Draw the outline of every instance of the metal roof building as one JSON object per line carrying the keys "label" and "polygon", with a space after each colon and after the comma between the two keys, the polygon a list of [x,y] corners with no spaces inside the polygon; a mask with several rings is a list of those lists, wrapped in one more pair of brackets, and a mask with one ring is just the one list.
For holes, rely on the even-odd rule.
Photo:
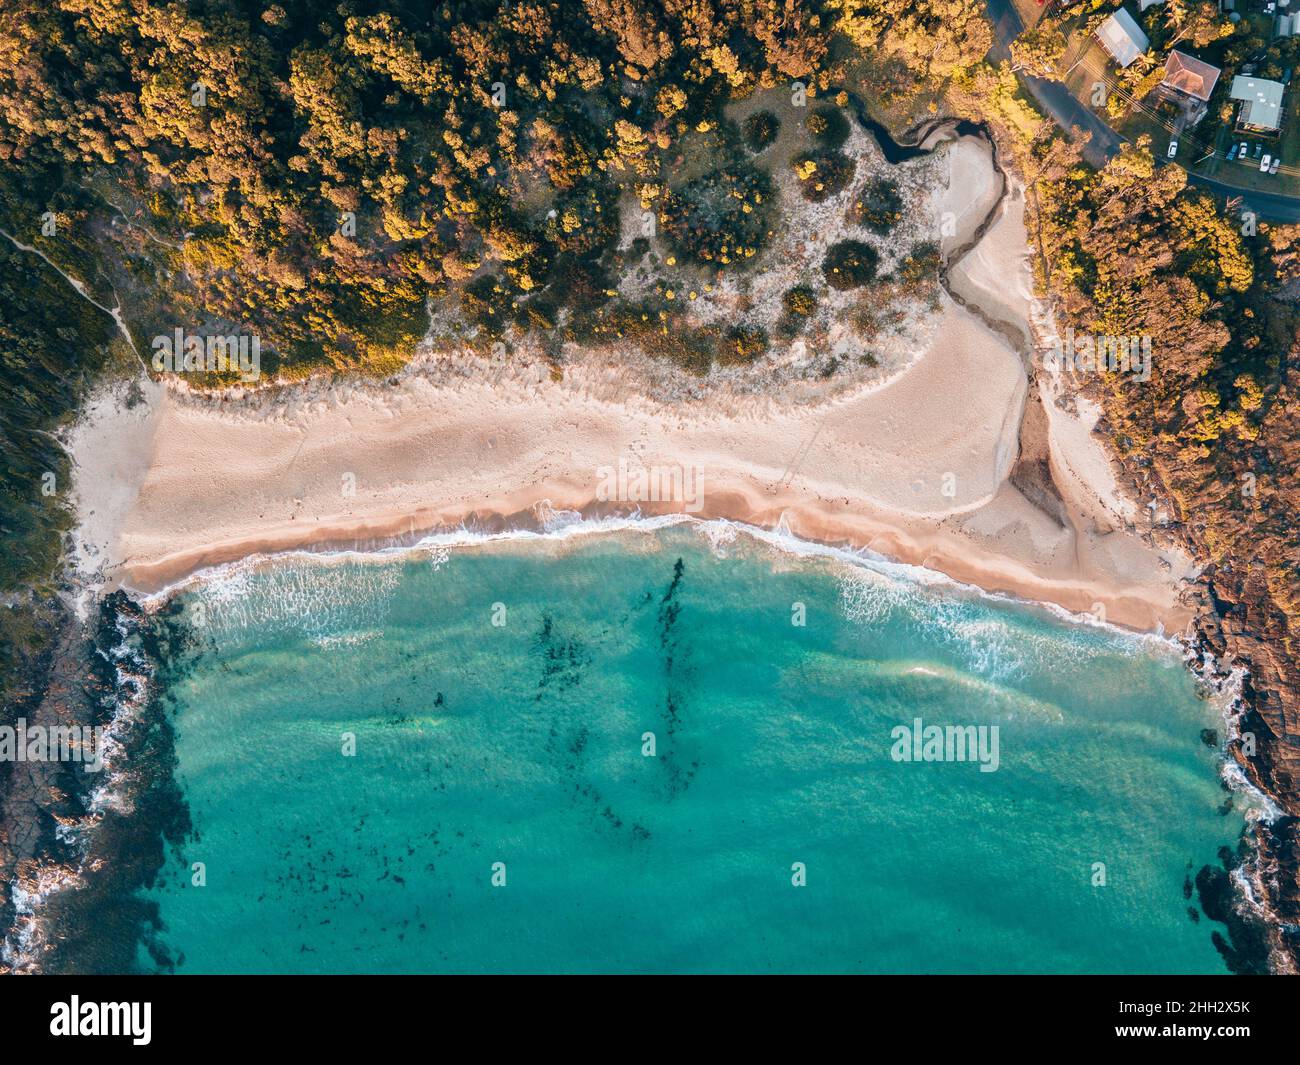
{"label": "metal roof building", "polygon": [[1230,93],[1231,98],[1242,102],[1237,125],[1265,132],[1277,132],[1281,127],[1281,108],[1284,86],[1280,82],[1238,75],[1234,78]]}
{"label": "metal roof building", "polygon": [[1102,23],[1095,32],[1095,36],[1106,52],[1124,69],[1148,49],[1150,44],[1149,40],[1136,21],[1127,11],[1121,8]]}

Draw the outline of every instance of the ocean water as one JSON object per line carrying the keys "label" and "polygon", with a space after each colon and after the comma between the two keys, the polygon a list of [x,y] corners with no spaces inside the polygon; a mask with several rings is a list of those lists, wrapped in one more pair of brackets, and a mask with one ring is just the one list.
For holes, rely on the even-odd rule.
{"label": "ocean water", "polygon": [[[837,558],[799,556],[723,526],[678,527],[467,546],[384,559],[290,559],[229,574],[182,594],[201,650],[172,683],[178,777],[195,833],[168,861],[147,899],[158,903],[164,944],[181,972],[1225,972],[1190,881],[1240,837],[1244,814],[1220,782],[1220,756],[1200,735],[1223,724],[1172,647],[947,586],[929,586]],[[895,761],[895,727],[923,724],[998,726],[998,761]]]}

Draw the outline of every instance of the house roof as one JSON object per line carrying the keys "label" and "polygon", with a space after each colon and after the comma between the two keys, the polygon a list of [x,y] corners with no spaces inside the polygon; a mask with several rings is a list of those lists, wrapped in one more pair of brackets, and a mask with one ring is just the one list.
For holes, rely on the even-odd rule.
{"label": "house roof", "polygon": [[1166,72],[1162,84],[1201,101],[1208,101],[1220,75],[1220,69],[1179,51],[1175,50],[1170,52],[1165,65]]}
{"label": "house roof", "polygon": [[1127,11],[1121,8],[1102,23],[1095,32],[1100,43],[1122,68],[1126,67],[1149,48],[1149,40],[1136,21]]}
{"label": "house roof", "polygon": [[1243,102],[1240,118],[1240,123],[1263,129],[1276,130],[1280,128],[1280,116],[1284,86],[1279,82],[1238,75],[1234,78],[1230,92],[1231,98]]}

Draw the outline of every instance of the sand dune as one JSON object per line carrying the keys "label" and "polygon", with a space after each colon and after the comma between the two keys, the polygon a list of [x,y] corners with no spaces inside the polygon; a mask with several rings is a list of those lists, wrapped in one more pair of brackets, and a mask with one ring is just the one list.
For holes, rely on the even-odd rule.
{"label": "sand dune", "polygon": [[[768,526],[782,522],[799,537],[868,548],[984,587],[1087,612],[1102,603],[1109,620],[1141,629],[1182,629],[1190,616],[1177,599],[1187,560],[1160,554],[1122,527],[1125,504],[1115,496],[1105,457],[1086,429],[1059,411],[1025,413],[1036,401],[1020,355],[975,316],[945,298],[928,351],[895,379],[814,405],[783,405],[775,401],[657,403],[650,399],[610,400],[607,363],[581,363],[557,383],[539,368],[521,362],[500,380],[436,373],[436,362],[385,384],[313,383],[251,399],[214,400],[151,384],[133,410],[104,398],[72,432],[81,566],[108,583],[151,592],[197,569],[260,553],[318,544],[364,543],[467,522],[525,525],[536,521],[538,505],[589,512],[632,511],[635,501],[600,499],[603,468],[697,470],[701,499],[640,502],[643,514],[681,510]],[[976,248],[960,279],[968,301],[999,275],[1013,280],[990,316],[1002,321],[1021,312],[1026,258],[1018,211],[1008,211]],[[988,182],[971,181],[972,153],[966,148],[949,154],[970,196],[988,197]],[[958,181],[944,202],[960,206]]]}

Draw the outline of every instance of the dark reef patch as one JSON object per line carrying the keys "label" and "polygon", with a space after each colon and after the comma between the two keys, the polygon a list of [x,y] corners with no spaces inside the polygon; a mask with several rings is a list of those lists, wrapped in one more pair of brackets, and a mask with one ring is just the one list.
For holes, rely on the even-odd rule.
{"label": "dark reef patch", "polygon": [[666,774],[669,798],[675,798],[689,787],[699,769],[698,759],[687,763],[679,747],[678,733],[683,724],[682,712],[685,708],[685,688],[689,685],[690,669],[687,663],[690,648],[680,645],[678,624],[683,608],[680,598],[685,572],[684,560],[679,557],[674,564],[672,579],[659,601],[657,620],[658,645],[663,655],[662,671],[665,688],[663,708],[664,742],[659,745],[658,758]]}
{"label": "dark reef patch", "polygon": [[1195,884],[1201,910],[1208,919],[1226,926],[1224,931],[1214,930],[1210,938],[1231,973],[1242,975],[1265,975],[1269,973],[1267,930],[1261,921],[1242,912],[1238,904],[1240,893],[1233,880],[1233,873],[1251,852],[1247,838],[1244,834],[1236,852],[1225,846],[1219,850],[1220,866],[1206,864],[1196,873]]}
{"label": "dark reef patch", "polygon": [[586,762],[591,733],[586,722],[569,720],[569,705],[562,695],[581,683],[584,671],[591,663],[591,656],[582,641],[575,637],[562,635],[552,617],[546,614],[534,643],[542,660],[542,671],[534,701],[541,704],[545,696],[550,709],[545,749],[557,774],[575,806],[588,810],[596,824],[618,832],[625,827],[625,820],[606,802],[602,793],[594,783]]}
{"label": "dark reef patch", "polygon": [[[167,860],[169,848],[177,852],[191,832],[190,812],[176,779],[175,737],[168,711],[167,687],[189,667],[196,637],[180,619],[180,605],[174,602],[156,615],[145,615],[136,603],[119,590],[102,600],[93,657],[101,684],[113,690],[113,698],[100,701],[105,720],[113,714],[115,701],[137,698],[138,677],[149,678],[151,691],[121,734],[122,753],[117,760],[115,785],[124,801],[106,809],[88,842],[87,869],[85,889],[55,894],[46,912],[56,932],[50,937],[54,945],[43,961],[43,970],[52,973],[122,973],[138,971],[140,947],[146,951],[158,969],[172,972],[182,959],[173,957],[165,944],[157,904],[140,897],[140,891],[152,888]],[[127,664],[119,677],[115,662]]]}
{"label": "dark reef patch", "polygon": [[575,687],[581,682],[584,670],[590,663],[590,656],[579,640],[560,636],[550,615],[544,615],[542,627],[535,640],[535,645],[543,663],[535,700],[539,702],[547,692],[564,691]]}

